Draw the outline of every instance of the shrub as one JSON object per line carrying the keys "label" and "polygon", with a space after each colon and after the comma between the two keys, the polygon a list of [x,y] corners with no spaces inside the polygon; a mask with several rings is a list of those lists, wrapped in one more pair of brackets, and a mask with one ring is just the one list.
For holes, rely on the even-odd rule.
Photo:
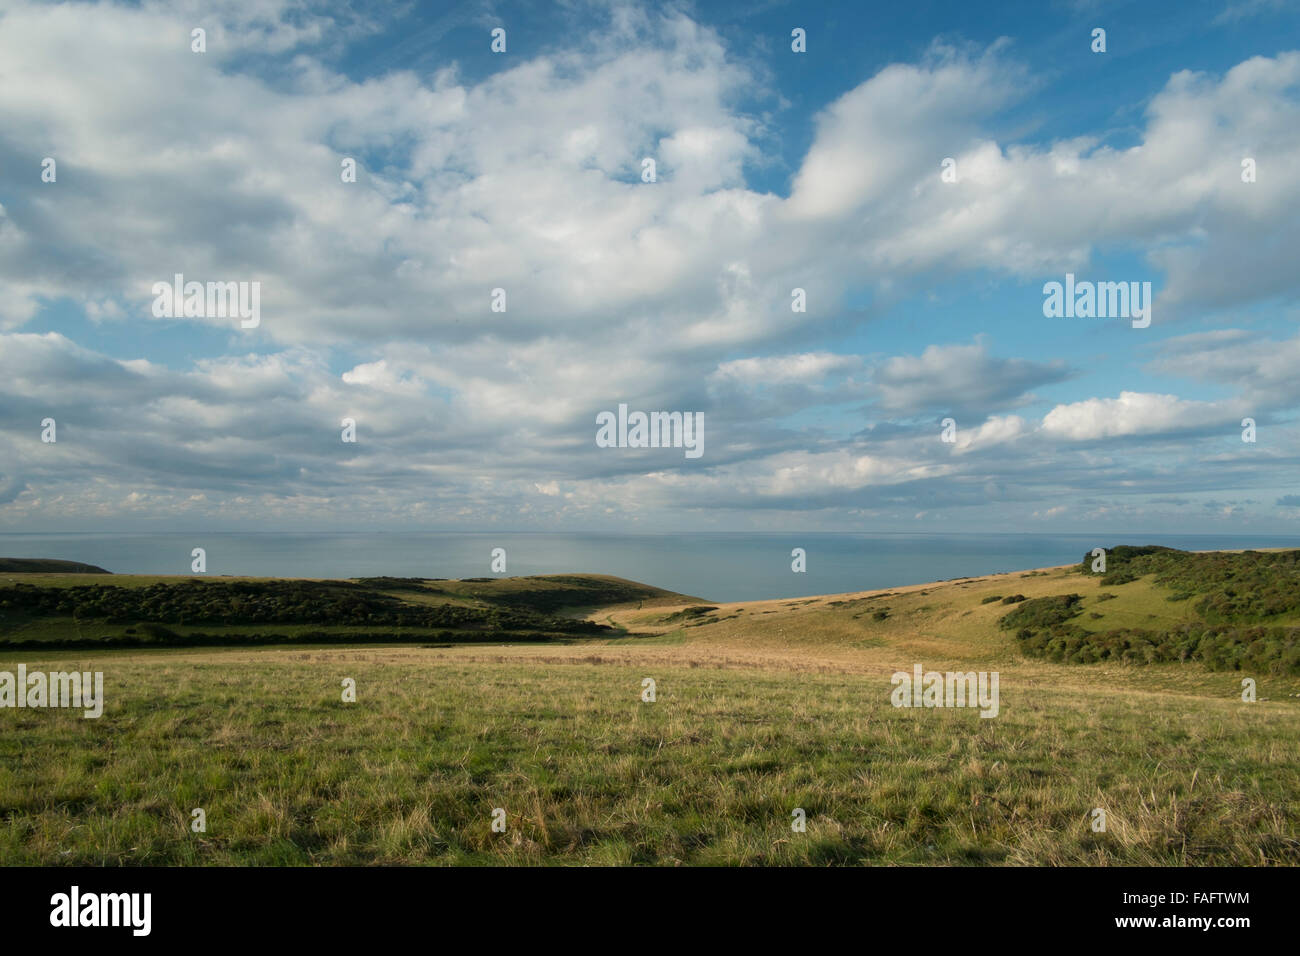
{"label": "shrub", "polygon": [[174,631],[160,624],[154,623],[146,623],[138,625],[138,631],[148,640],[177,641],[181,639],[180,635]]}
{"label": "shrub", "polygon": [[1014,610],[1004,617],[1005,626],[1010,627],[1024,626],[1043,627],[1062,623],[1082,613],[1081,602],[1083,597],[1076,593],[1025,600]]}

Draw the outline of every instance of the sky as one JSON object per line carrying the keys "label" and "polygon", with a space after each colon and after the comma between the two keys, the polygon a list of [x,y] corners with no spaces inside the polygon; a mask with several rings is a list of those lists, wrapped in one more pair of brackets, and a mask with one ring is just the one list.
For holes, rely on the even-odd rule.
{"label": "sky", "polygon": [[[842,3],[728,2],[312,3],[289,0],[56,4],[0,0],[0,532],[298,530],[823,531],[1300,533],[1300,1],[1246,0]],[[700,416],[703,449],[602,447],[596,419],[619,408]],[[1046,288],[1075,281],[1150,289],[1149,318],[1046,315]],[[165,315],[157,283],[245,283],[260,295],[256,326],[213,308]]]}

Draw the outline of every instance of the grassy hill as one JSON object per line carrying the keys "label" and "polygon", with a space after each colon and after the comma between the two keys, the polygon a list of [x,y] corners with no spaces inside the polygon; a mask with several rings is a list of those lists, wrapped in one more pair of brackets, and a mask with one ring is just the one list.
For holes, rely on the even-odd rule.
{"label": "grassy hill", "polygon": [[1090,554],[1079,565],[921,585],[893,590],[758,602],[622,611],[609,618],[626,628],[704,644],[820,650],[838,653],[883,647],[912,649],[956,661],[995,661],[1026,656],[1070,663],[1121,662],[1126,665],[1197,660],[1211,670],[1247,670],[1273,675],[1300,676],[1300,551],[1192,553],[1165,548],[1120,547],[1108,551],[1106,573],[1092,573]]}
{"label": "grassy hill", "polygon": [[87,582],[79,575],[43,574],[0,583],[0,646],[84,647],[183,646],[283,643],[554,640],[608,633],[612,627],[582,617],[586,608],[635,603],[640,606],[696,599],[606,575],[561,575],[455,581],[406,578],[365,578],[345,581],[284,579],[115,576],[112,583]]}
{"label": "grassy hill", "polygon": [[0,574],[11,573],[54,573],[107,574],[111,573],[102,568],[84,563],[52,559],[0,558]]}
{"label": "grassy hill", "polygon": [[[479,641],[358,646],[340,634],[312,645],[205,648],[0,648],[0,664],[104,670],[107,702],[99,721],[65,711],[0,709],[0,860],[13,863],[172,864],[775,864],[1300,865],[1300,680],[1281,655],[1251,653],[1250,628],[1291,628],[1296,552],[1197,554],[1111,550],[1105,575],[1077,565],[846,595],[716,604],[612,579],[576,576],[448,582],[380,579],[328,583],[324,591],[262,589],[267,608],[300,592],[328,600],[373,602],[379,614],[466,611],[528,614],[610,628],[524,643],[484,628]],[[891,674],[919,663],[927,670],[998,671],[1002,705],[993,720],[967,708],[902,709],[891,706]],[[1106,636],[1226,626],[1238,627],[1246,652],[1223,658],[1136,653]],[[1046,653],[1019,635],[1024,629],[1068,644]],[[237,591],[188,591],[226,610]],[[191,832],[190,811],[205,808],[208,830]],[[341,701],[343,679],[355,680],[356,703]],[[490,828],[496,808],[507,811],[506,832]],[[790,827],[796,808],[806,813],[806,833]],[[1242,699],[1246,677],[1257,682],[1257,700]],[[159,579],[124,586],[149,594]],[[655,700],[643,700],[646,679],[655,681]],[[1105,811],[1106,830],[1092,829],[1097,810]]]}

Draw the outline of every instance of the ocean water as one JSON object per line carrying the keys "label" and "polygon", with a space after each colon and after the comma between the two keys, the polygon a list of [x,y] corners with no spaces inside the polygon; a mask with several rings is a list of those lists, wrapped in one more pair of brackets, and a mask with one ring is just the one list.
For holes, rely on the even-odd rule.
{"label": "ocean water", "polygon": [[[206,552],[208,574],[339,578],[378,575],[455,578],[489,576],[492,549],[505,548],[508,575],[580,572],[611,574],[718,602],[793,597],[891,587],[1076,562],[1095,546],[1159,544],[1188,550],[1300,547],[1300,537],[1259,535],[1116,535],[839,533],[723,534],[449,533],[0,534],[0,557],[55,558],[95,564],[117,573],[191,574],[191,549],[202,546]],[[806,550],[807,572],[791,571],[793,548]]]}

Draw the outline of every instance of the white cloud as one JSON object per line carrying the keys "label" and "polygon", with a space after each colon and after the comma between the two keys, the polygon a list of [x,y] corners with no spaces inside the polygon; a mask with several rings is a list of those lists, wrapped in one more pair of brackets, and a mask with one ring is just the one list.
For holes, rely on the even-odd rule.
{"label": "white cloud", "polygon": [[1240,417],[1241,408],[1235,404],[1183,400],[1173,395],[1123,391],[1118,398],[1094,398],[1054,407],[1043,419],[1042,428],[1048,435],[1078,441],[1083,441],[1139,435],[1151,435],[1204,428],[1208,426],[1229,426]]}
{"label": "white cloud", "polygon": [[817,385],[833,374],[861,369],[862,361],[859,357],[823,352],[737,359],[720,364],[713,375],[716,379],[735,382],[747,386],[767,384],[790,384]]}
{"label": "white cloud", "polygon": [[[1008,411],[1074,374],[1064,362],[992,355],[982,340],[875,359],[840,354],[822,343],[844,328],[846,293],[865,288],[888,300],[968,270],[1025,278],[1087,263],[1100,247],[1153,248],[1150,271],[1167,270],[1162,306],[1188,311],[1297,295],[1300,207],[1300,53],[1248,60],[1219,78],[1181,72],[1151,99],[1135,145],[1117,148],[1088,135],[1044,143],[999,142],[989,130],[1034,84],[1005,43],[974,54],[937,46],[918,64],[891,64],[824,109],[786,198],[747,185],[745,167],[775,161],[768,121],[735,105],[765,96],[762,73],[689,18],[618,7],[572,51],[517,57],[478,81],[450,66],[353,80],[330,65],[341,43],[372,28],[357,15],[323,16],[295,3],[48,5],[11,0],[0,23],[0,65],[25,82],[0,84],[0,168],[29,170],[30,183],[0,210],[0,439],[4,454],[0,496],[30,513],[109,507],[136,489],[165,512],[169,492],[206,507],[305,513],[346,496],[378,514],[516,515],[524,498],[574,514],[744,507],[876,507],[871,488],[920,500],[1012,476],[1030,498],[1056,481],[1094,479],[1094,460],[998,460],[1007,450],[1212,428],[1257,409],[1292,405],[1296,344],[1240,339],[1186,340],[1155,359],[1160,371],[1234,387],[1240,397],[1213,403],[1138,392],[1057,404],[1036,430]],[[235,353],[172,370],[149,354],[160,331],[149,314],[149,285],[178,271],[193,279],[261,280],[263,327],[249,334],[215,320]],[[598,455],[591,440],[594,413],[619,403],[707,412],[710,458],[686,473],[680,460]],[[2,334],[41,326],[41,304],[68,298],[105,330],[139,334],[139,356],[118,362],[57,334]],[[834,425],[781,425],[792,413],[854,401],[886,420],[860,442],[836,442]],[[952,411],[960,424],[957,456],[935,436],[887,420]],[[68,442],[35,448],[30,424],[51,408],[68,424]],[[49,149],[60,159],[59,183],[40,185],[31,154]],[[337,442],[340,416],[356,416],[362,441],[352,449]],[[210,23],[208,55],[189,52],[189,28]],[[1241,156],[1258,158],[1259,182],[1240,183]],[[659,160],[660,182],[639,182],[642,156]],[[341,157],[359,159],[359,182],[339,182]],[[790,312],[791,288],[807,289],[809,313]],[[941,183],[939,161],[955,156],[959,182]],[[508,312],[488,310],[494,287],[508,290]]]}
{"label": "white cloud", "polygon": [[1010,443],[1026,433],[1026,422],[1020,416],[994,417],[973,429],[959,427],[956,434],[955,450],[962,453],[974,450],[983,451],[993,447]]}
{"label": "white cloud", "polygon": [[969,345],[930,345],[918,356],[896,356],[885,361],[871,372],[873,389],[882,407],[892,412],[910,413],[922,410],[955,411],[976,414],[986,410],[1026,404],[1033,400],[1030,388],[1064,380],[1071,373],[1063,361],[1040,363],[1017,359],[1001,359],[988,355],[983,342]]}

